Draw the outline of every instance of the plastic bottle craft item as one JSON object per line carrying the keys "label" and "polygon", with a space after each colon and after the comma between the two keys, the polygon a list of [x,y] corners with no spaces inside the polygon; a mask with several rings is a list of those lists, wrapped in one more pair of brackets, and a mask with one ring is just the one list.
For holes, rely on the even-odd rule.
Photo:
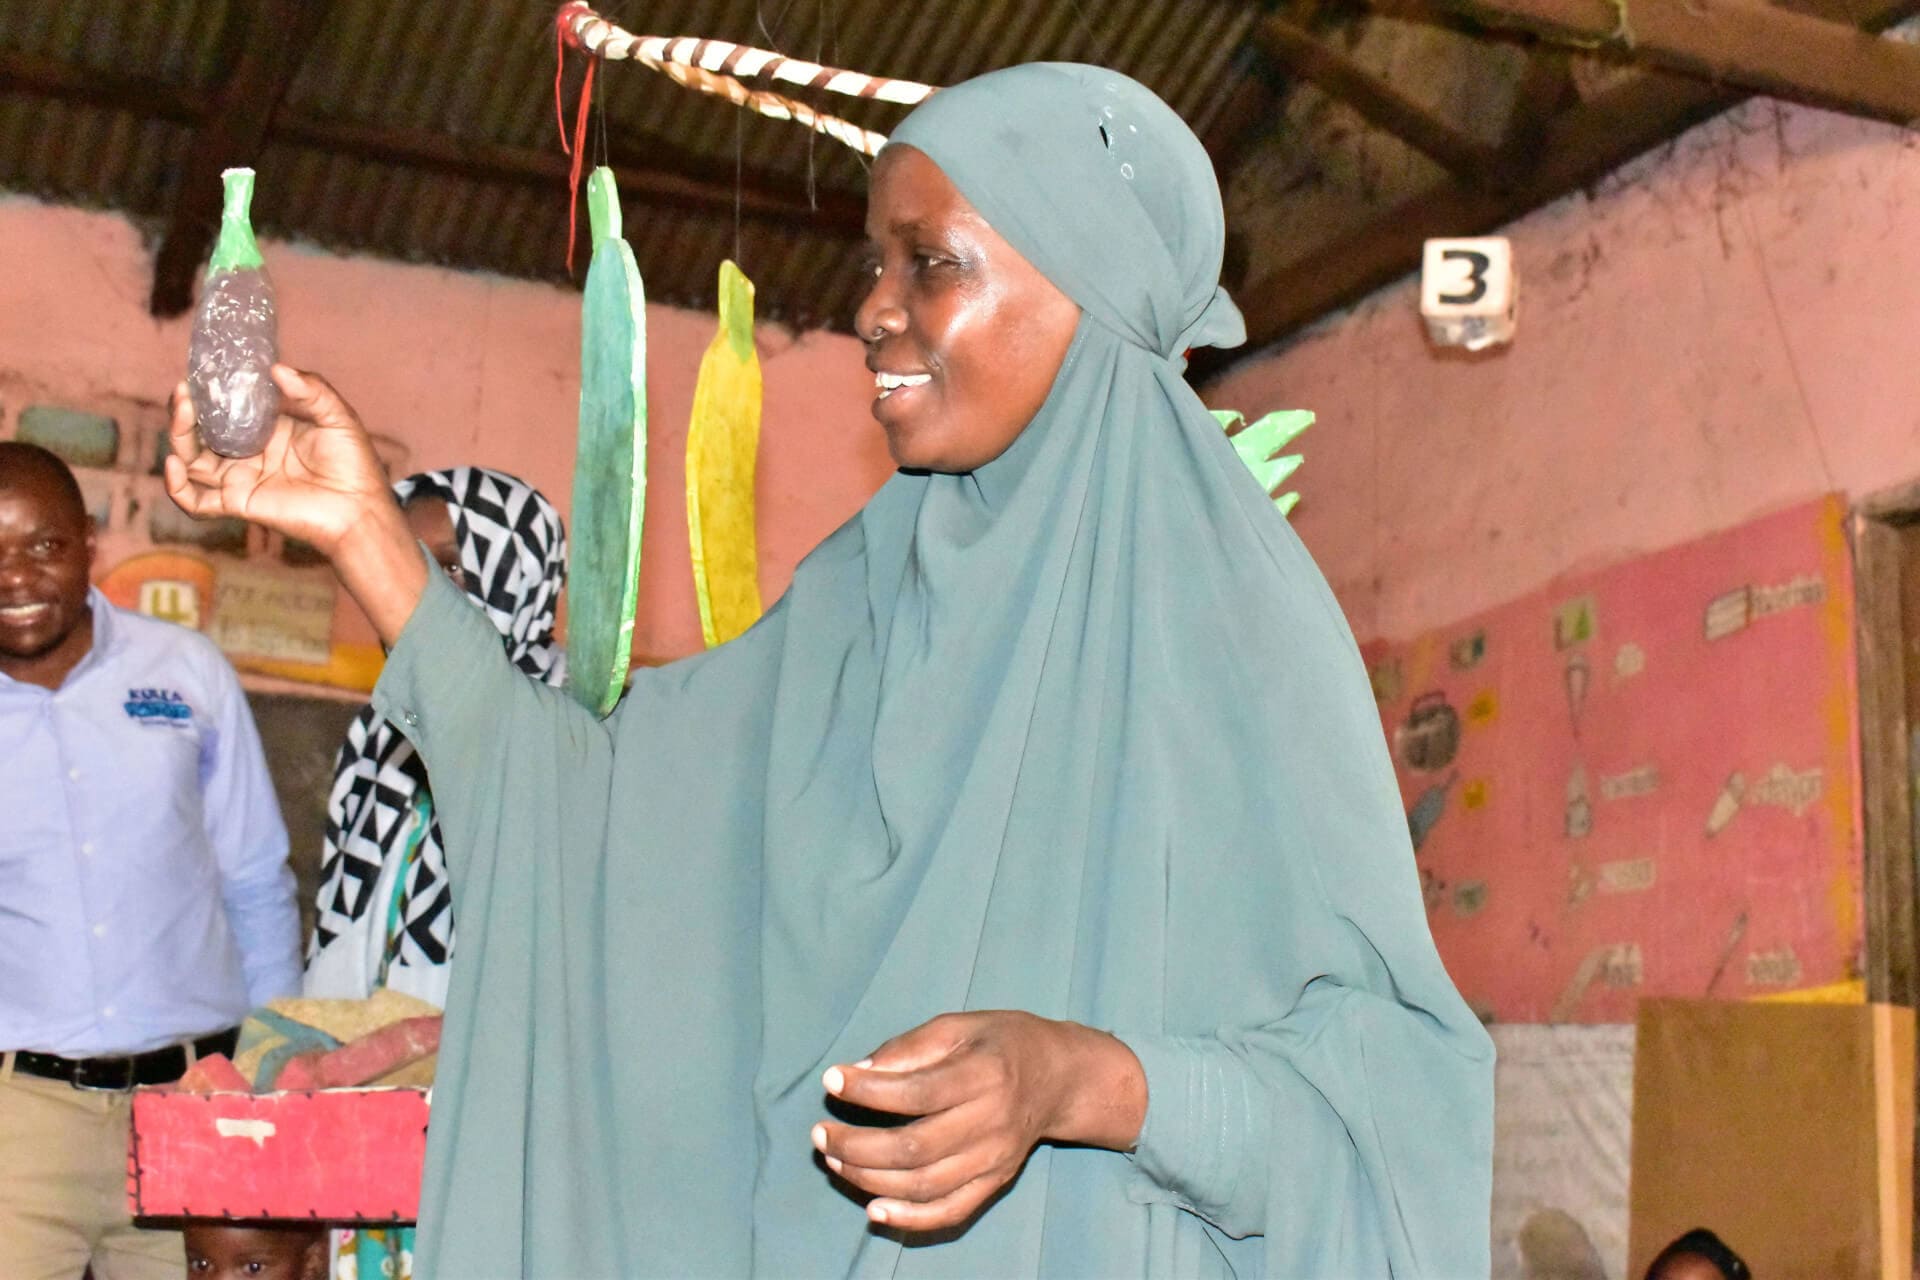
{"label": "plastic bottle craft item", "polygon": [[249,167],[224,171],[224,213],[190,340],[188,384],[197,415],[199,438],[207,448],[227,457],[246,457],[261,453],[273,429],[278,409],[278,391],[268,372],[277,355],[277,322],[274,297],[250,224],[250,204],[255,174]]}

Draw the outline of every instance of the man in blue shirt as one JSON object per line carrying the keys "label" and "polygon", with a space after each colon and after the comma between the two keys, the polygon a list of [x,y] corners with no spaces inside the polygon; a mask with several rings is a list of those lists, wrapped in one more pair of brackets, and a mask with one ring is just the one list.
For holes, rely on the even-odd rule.
{"label": "man in blue shirt", "polygon": [[95,538],[75,477],[53,453],[17,442],[0,442],[0,1052],[0,1276],[10,1280],[74,1280],[90,1263],[97,1280],[176,1280],[185,1266],[179,1235],[135,1229],[127,1211],[125,1189],[131,1087],[176,1080],[199,1054],[231,1052],[234,1029],[251,1007],[299,988],[298,917],[286,835],[256,731],[235,674],[215,647],[198,633],[117,609],[88,584]]}

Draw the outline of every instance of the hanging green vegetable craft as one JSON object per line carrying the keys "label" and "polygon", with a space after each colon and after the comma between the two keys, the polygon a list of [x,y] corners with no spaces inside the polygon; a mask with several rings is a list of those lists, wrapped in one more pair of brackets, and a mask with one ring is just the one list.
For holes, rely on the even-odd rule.
{"label": "hanging green vegetable craft", "polygon": [[[611,173],[602,167],[587,183],[594,238],[583,325],[583,373],[569,632],[572,689],[580,701],[604,714],[617,702],[629,663],[645,480],[644,326],[640,282],[631,252],[619,237],[619,213]],[[751,491],[759,418],[759,372],[752,341],[752,285],[731,261],[721,266],[720,327],[703,360],[688,444],[687,471],[689,532],[703,636],[708,646],[726,641],[759,617]],[[770,90],[748,88],[745,79],[769,79],[854,97],[911,105],[936,92],[934,86],[829,67],[723,41],[633,34],[606,20],[581,0],[569,0],[556,15],[560,47],[584,50],[590,57],[570,148],[578,173],[594,69],[600,61],[636,60],[687,87],[773,118],[789,120],[872,156],[885,145],[885,136]],[[1315,420],[1309,411],[1279,411],[1249,423],[1235,410],[1215,412],[1240,458],[1285,516],[1300,495],[1277,492],[1302,462],[1300,455],[1279,452]]]}
{"label": "hanging green vegetable craft", "polygon": [[643,287],[634,256],[623,238],[619,198],[611,169],[595,168],[586,185],[594,245],[583,300],[581,390],[572,508],[573,522],[568,609],[569,691],[584,705],[604,717],[618,703],[629,669],[636,609],[646,480],[645,320]]}
{"label": "hanging green vegetable craft", "polygon": [[[582,0],[562,4],[555,19],[561,46],[581,49],[597,61],[631,60],[661,73],[692,90],[721,97],[770,118],[788,120],[872,156],[887,142],[885,136],[772,91],[751,89],[743,81],[754,79],[771,80],[846,96],[906,105],[917,104],[938,91],[936,86],[823,65],[721,40],[636,34],[609,21]],[[1286,411],[1269,414],[1249,425],[1237,411],[1214,411],[1242,459],[1286,515],[1298,501],[1298,493],[1273,493],[1301,463],[1299,455],[1278,456],[1278,451],[1314,421],[1310,411]]]}

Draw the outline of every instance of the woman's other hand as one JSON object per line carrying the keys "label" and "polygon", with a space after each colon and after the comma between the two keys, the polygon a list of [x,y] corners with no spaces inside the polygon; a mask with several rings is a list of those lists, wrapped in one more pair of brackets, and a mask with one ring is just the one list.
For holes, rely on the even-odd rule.
{"label": "woman's other hand", "polygon": [[898,1127],[878,1128],[825,1120],[813,1128],[813,1142],[835,1174],[877,1197],[867,1205],[870,1219],[907,1232],[931,1231],[964,1223],[1017,1175],[1035,1144],[1048,1141],[1130,1150],[1144,1120],[1147,1100],[1145,1078],[1131,1050],[1111,1035],[1071,1022],[1054,1021],[1017,1010],[945,1014],[885,1043],[862,1063],[832,1067],[822,1081],[829,1094],[856,1107],[918,1119]]}

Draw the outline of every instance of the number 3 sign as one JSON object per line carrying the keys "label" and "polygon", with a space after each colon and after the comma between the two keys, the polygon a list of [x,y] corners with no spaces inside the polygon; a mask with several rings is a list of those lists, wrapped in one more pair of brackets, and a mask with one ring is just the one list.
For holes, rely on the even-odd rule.
{"label": "number 3 sign", "polygon": [[1458,346],[1474,351],[1510,341],[1515,330],[1518,288],[1509,240],[1499,237],[1463,239],[1432,239],[1425,242],[1420,308],[1433,343],[1440,346]]}

